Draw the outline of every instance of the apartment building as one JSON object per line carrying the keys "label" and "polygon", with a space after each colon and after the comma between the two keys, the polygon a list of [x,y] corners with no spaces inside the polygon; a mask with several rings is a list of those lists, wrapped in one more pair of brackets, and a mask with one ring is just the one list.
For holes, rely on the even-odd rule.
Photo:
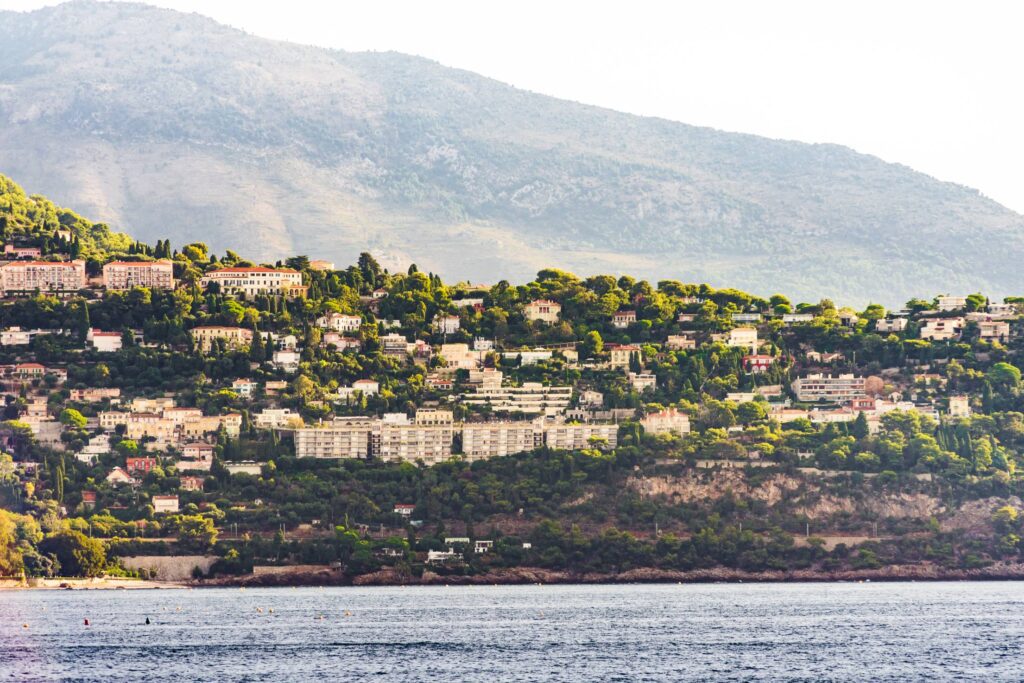
{"label": "apartment building", "polygon": [[142,287],[165,290],[174,288],[173,265],[170,260],[147,261],[134,262],[116,261],[105,264],[102,270],[104,287],[109,290],[126,290],[135,287]]}
{"label": "apartment building", "polygon": [[573,424],[559,423],[543,427],[545,444],[549,449],[560,450],[579,450],[598,447],[604,450],[615,448],[617,444],[618,426],[614,424]]}
{"label": "apartment building", "polygon": [[297,458],[347,458],[366,459],[373,454],[373,434],[377,425],[377,419],[361,417],[335,418],[332,422],[321,425],[299,428],[294,431],[294,439]]}
{"label": "apartment building", "polygon": [[535,382],[528,382],[520,386],[505,386],[483,385],[475,386],[472,392],[463,395],[460,399],[468,405],[489,406],[496,412],[502,412],[544,415],[555,415],[564,411],[569,405],[573,391],[571,386],[548,386]]}
{"label": "apartment building", "polygon": [[81,260],[66,262],[55,262],[35,261],[13,262],[0,265],[0,287],[5,292],[27,292],[38,291],[59,293],[76,291],[86,286],[85,262]]}
{"label": "apartment building", "polygon": [[846,403],[865,396],[865,378],[856,376],[852,374],[841,374],[833,376],[822,374],[810,374],[805,377],[796,379],[791,386],[799,401],[808,402],[827,401],[841,403]]}
{"label": "apartment building", "polygon": [[451,457],[455,430],[454,422],[418,422],[412,423],[397,421],[389,421],[385,419],[379,425],[379,441],[377,447],[377,454],[382,460],[392,462],[403,461],[410,462],[421,461],[429,465],[441,463]]}
{"label": "apartment building", "polygon": [[404,358],[409,352],[409,343],[405,336],[398,333],[389,333],[379,338],[382,353],[385,355]]}
{"label": "apartment building", "polygon": [[305,288],[302,284],[302,276],[300,272],[292,269],[284,268],[278,269],[262,267],[231,267],[210,271],[200,281],[201,286],[206,287],[216,282],[220,287],[220,291],[227,294],[243,294],[247,296],[266,294],[292,296],[300,296],[305,294]]}
{"label": "apartment building", "polygon": [[501,421],[482,423],[467,423],[462,426],[462,451],[469,462],[495,457],[501,457],[533,450],[543,445],[543,430],[532,422],[522,421]]}
{"label": "apartment building", "polygon": [[126,425],[129,417],[130,413],[126,412],[112,411],[102,411],[98,413],[98,420],[100,428],[106,431],[113,431],[118,426]]}
{"label": "apartment building", "polygon": [[190,332],[197,347],[204,353],[208,353],[213,347],[216,339],[222,339],[228,349],[237,349],[246,347],[252,342],[252,331],[246,328],[226,326],[200,326],[193,328]]}

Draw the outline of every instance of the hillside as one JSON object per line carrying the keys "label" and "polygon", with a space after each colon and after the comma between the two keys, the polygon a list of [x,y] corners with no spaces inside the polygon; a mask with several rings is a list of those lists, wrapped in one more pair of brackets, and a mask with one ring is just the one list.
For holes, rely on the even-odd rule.
{"label": "hillside", "polygon": [[985,290],[998,296],[1018,289],[1015,266],[1024,252],[1023,218],[973,191],[837,146],[779,141],[633,116],[525,92],[480,76],[401,54],[330,51],[260,39],[200,17],[135,4],[74,2],[29,13],[0,12],[0,170],[28,188],[150,242],[169,235],[178,244],[201,239],[216,249],[243,248],[257,259],[298,252],[346,263],[368,248],[387,266],[403,266],[415,258],[421,269],[475,280],[520,279],[550,265],[581,273],[616,272],[738,286],[764,294],[782,290],[805,298],[824,295],[857,304],[872,298],[893,304],[919,293]]}

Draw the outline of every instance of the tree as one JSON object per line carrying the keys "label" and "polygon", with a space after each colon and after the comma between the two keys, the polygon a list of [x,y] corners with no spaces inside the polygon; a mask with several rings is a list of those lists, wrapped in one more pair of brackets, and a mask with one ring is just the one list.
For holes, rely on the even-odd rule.
{"label": "tree", "polygon": [[739,405],[737,409],[737,418],[741,424],[750,425],[767,419],[767,411],[761,403],[753,401],[748,401]]}
{"label": "tree", "polygon": [[81,430],[85,428],[87,424],[87,419],[79,410],[68,408],[64,408],[60,414],[59,421],[63,424],[77,430]]}
{"label": "tree", "polygon": [[1019,387],[1021,380],[1021,372],[1017,367],[1005,362],[1000,362],[993,365],[986,374],[986,377],[993,386],[1001,388],[1011,389],[1015,389]]}
{"label": "tree", "polygon": [[851,427],[851,435],[858,439],[862,439],[867,437],[869,433],[869,427],[866,415],[862,410],[858,415]]}
{"label": "tree", "polygon": [[599,332],[595,330],[591,330],[585,337],[581,345],[582,356],[586,358],[592,358],[602,353],[603,349],[603,341]]}
{"label": "tree", "polygon": [[39,545],[40,552],[54,555],[59,563],[63,574],[69,576],[95,577],[102,574],[106,566],[106,554],[103,544],[98,540],[90,538],[77,531],[64,531],[47,537]]}
{"label": "tree", "polygon": [[216,542],[218,533],[212,519],[199,515],[182,515],[178,521],[178,539],[183,548],[199,552],[207,552]]}

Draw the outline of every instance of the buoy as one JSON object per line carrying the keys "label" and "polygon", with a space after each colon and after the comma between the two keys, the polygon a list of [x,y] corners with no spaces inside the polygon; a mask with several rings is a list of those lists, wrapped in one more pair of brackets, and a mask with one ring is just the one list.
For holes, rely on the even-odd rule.
{"label": "buoy", "polygon": [[145,621],[146,626],[151,624],[150,618],[148,616]]}
{"label": "buoy", "polygon": [[268,613],[272,613],[271,614],[274,612],[273,608],[269,608]]}
{"label": "buoy", "polygon": [[22,626],[25,629],[29,628],[29,625],[27,623],[23,623]]}
{"label": "buoy", "polygon": [[352,616],[352,614],[349,610],[345,610],[344,612],[344,616],[348,617]]}
{"label": "buoy", "polygon": [[85,626],[89,626],[90,624],[89,619],[87,618],[84,619],[84,624]]}

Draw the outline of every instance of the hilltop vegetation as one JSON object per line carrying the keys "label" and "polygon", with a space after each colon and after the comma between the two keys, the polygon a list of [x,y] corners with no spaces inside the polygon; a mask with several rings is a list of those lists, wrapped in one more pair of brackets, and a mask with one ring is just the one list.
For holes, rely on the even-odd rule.
{"label": "hilltop vegetation", "polygon": [[[255,564],[337,563],[336,581],[383,574],[388,581],[417,580],[429,572],[473,578],[527,568],[605,576],[627,571],[799,571],[822,577],[837,572],[990,572],[1022,576],[1021,468],[1024,463],[1024,386],[1021,373],[1023,300],[993,301],[981,294],[909,300],[900,312],[874,304],[857,311],[824,298],[812,303],[670,280],[657,281],[545,269],[523,285],[502,281],[487,289],[412,268],[393,273],[365,253],[351,266],[333,269],[298,255],[265,266],[301,276],[302,292],[234,293],[205,278],[220,269],[256,266],[234,251],[216,255],[204,243],[146,245],[107,230],[5,182],[0,207],[7,243],[37,242],[45,259],[66,259],[75,244],[93,260],[167,258],[173,263],[176,287],[10,293],[0,304],[0,327],[32,331],[33,337],[0,345],[0,377],[5,393],[0,439],[0,575],[137,573],[120,565],[126,555],[214,553],[216,576],[246,576]],[[522,452],[472,460],[453,436],[448,458],[386,462],[369,451],[353,457],[296,457],[295,430],[335,419],[450,411],[456,424],[482,425],[496,419],[526,425],[526,417],[499,403],[469,401],[478,387],[470,372],[502,372],[504,386],[570,386],[571,400],[552,409],[544,423],[567,429],[615,420],[614,439],[592,438],[570,450],[541,444]],[[810,400],[793,381],[820,372],[862,378],[854,398]],[[195,331],[209,325],[250,331],[251,343],[230,345],[224,336],[202,352]],[[560,307],[551,322],[530,318],[531,302]],[[355,317],[345,337],[331,331],[331,313]],[[120,348],[100,347],[90,335],[104,330],[120,336]],[[199,443],[211,453],[205,470],[185,450]],[[266,416],[284,409],[288,418],[268,426]],[[358,380],[373,382],[376,389],[351,391]],[[73,240],[53,238],[61,227],[72,230]],[[404,342],[397,352],[384,346],[397,337]],[[213,421],[186,434],[182,425]]]}
{"label": "hilltop vegetation", "polygon": [[546,266],[587,274],[626,272],[653,280],[682,278],[765,293],[780,290],[805,299],[826,296],[861,304],[874,300],[893,305],[921,291],[982,289],[998,296],[1013,293],[1024,245],[1021,217],[977,193],[841,147],[764,139],[618,113],[525,92],[485,78],[402,54],[328,51],[255,38],[200,17],[128,3],[74,2],[29,13],[0,12],[0,169],[32,187],[152,242],[171,233],[182,243],[202,240],[218,251],[244,249],[249,259],[276,260],[282,253],[308,253],[347,263],[367,249],[394,271],[416,261],[425,270],[475,281],[524,280]]}

